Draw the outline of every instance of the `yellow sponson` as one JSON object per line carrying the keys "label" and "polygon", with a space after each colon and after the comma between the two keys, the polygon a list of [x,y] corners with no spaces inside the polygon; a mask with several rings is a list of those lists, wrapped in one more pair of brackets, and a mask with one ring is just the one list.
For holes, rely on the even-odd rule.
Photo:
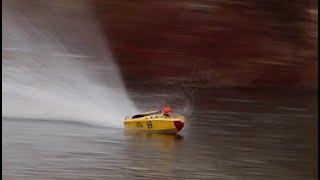
{"label": "yellow sponson", "polygon": [[182,129],[184,125],[185,121],[185,117],[181,115],[175,115],[165,116],[163,115],[159,112],[147,112],[149,113],[139,114],[131,117],[124,120],[124,124],[125,128],[129,129],[140,130],[148,132],[157,133],[167,133],[171,134],[176,133]]}

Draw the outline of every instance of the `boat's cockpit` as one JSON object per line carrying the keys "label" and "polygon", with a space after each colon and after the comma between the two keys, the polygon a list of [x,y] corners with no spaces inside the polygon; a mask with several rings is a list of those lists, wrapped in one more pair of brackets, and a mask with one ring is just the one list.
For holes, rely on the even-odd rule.
{"label": "boat's cockpit", "polygon": [[142,114],[139,114],[132,116],[132,119],[144,117],[148,116],[157,115],[161,115],[161,111],[155,111],[151,112]]}

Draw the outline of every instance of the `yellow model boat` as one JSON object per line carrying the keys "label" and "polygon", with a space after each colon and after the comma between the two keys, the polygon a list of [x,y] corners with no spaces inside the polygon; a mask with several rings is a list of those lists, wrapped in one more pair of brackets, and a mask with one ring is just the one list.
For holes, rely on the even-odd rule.
{"label": "yellow model boat", "polygon": [[140,130],[153,133],[159,133],[174,134],[178,132],[184,127],[185,121],[185,117],[181,115],[172,115],[167,112],[159,111],[151,111],[153,112],[148,112],[141,114],[133,115],[135,116],[125,118],[124,123],[125,128],[129,129]]}

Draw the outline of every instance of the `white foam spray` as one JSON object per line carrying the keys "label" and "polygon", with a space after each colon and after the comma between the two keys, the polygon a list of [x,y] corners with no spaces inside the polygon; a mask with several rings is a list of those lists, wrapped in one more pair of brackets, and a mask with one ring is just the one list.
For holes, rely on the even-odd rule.
{"label": "white foam spray", "polygon": [[117,67],[113,61],[103,37],[91,13],[88,5],[85,1],[69,2],[36,0],[26,1],[11,0],[3,2],[3,12],[2,21],[3,25],[2,74],[2,98],[2,117],[29,119],[39,119],[56,120],[79,121],[92,124],[121,126],[123,117],[139,112],[128,97]]}

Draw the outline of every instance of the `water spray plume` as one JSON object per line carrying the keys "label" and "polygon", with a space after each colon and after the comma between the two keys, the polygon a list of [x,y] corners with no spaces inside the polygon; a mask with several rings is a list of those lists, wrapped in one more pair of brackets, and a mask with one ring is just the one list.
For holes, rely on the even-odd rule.
{"label": "water spray plume", "polygon": [[40,7],[25,2],[7,1],[4,5],[2,18],[3,32],[2,78],[3,82],[2,97],[2,117],[26,119],[39,119],[56,120],[77,121],[91,124],[120,126],[125,115],[134,113],[138,111],[128,97],[117,67],[113,60],[103,36],[99,29],[87,4],[82,1],[70,6],[58,7],[60,2],[41,3],[40,1],[35,1]]}

